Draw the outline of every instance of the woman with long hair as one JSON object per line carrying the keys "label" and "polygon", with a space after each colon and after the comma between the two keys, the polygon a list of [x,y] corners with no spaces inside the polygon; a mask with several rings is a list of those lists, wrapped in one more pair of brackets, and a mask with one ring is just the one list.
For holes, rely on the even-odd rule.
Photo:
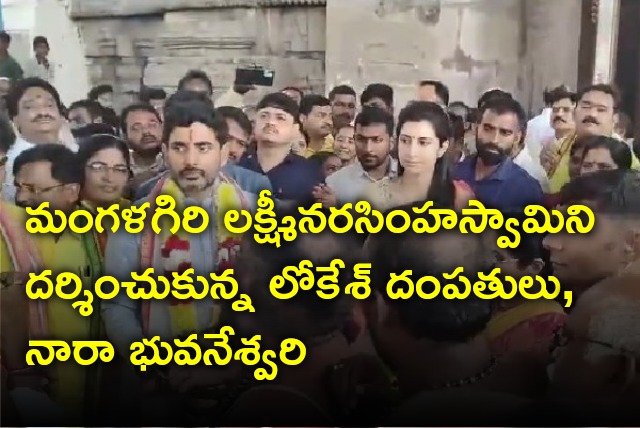
{"label": "woman with long hair", "polygon": [[459,209],[464,208],[473,196],[471,188],[462,181],[453,181],[448,156],[445,156],[452,136],[452,129],[448,115],[439,105],[429,102],[413,102],[400,111],[396,131],[396,137],[399,166],[398,177],[388,181],[384,180],[371,185],[366,199],[377,209],[383,211],[399,206],[427,200],[432,201],[438,205]]}

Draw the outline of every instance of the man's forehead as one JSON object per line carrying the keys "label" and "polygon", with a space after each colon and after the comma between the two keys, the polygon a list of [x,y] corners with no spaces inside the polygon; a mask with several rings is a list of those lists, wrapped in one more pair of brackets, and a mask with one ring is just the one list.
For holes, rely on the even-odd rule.
{"label": "man's forehead", "polygon": [[330,105],[324,106],[320,106],[316,105],[312,107],[312,112],[329,112],[331,111],[331,107]]}
{"label": "man's forehead", "polygon": [[597,103],[609,106],[613,106],[613,95],[600,91],[591,91],[584,94],[581,101],[585,102]]}
{"label": "man's forehead", "polygon": [[44,89],[39,87],[32,87],[27,89],[23,95],[20,100],[21,102],[30,101],[35,99],[42,98],[46,99],[53,100],[53,95]]}
{"label": "man's forehead", "polygon": [[51,170],[52,165],[50,161],[43,160],[45,161],[39,161],[27,163],[22,166],[18,172],[17,176],[20,177],[32,179],[39,179],[39,181],[52,179]]}
{"label": "man's forehead", "polygon": [[152,120],[157,121],[157,118],[155,114],[149,111],[143,110],[134,110],[129,113],[127,119],[132,121],[133,122],[138,122],[144,120],[150,121]]}
{"label": "man's forehead", "polygon": [[560,106],[573,106],[575,103],[569,98],[563,98],[553,103],[553,107]]}
{"label": "man's forehead", "polygon": [[257,113],[279,114],[291,116],[290,114],[281,108],[273,106],[266,106],[257,111],[259,112]]}
{"label": "man's forehead", "polygon": [[339,100],[344,101],[348,101],[355,100],[356,98],[356,96],[351,94],[335,94],[334,99],[334,101],[338,101]]}
{"label": "man's forehead", "polygon": [[499,123],[502,125],[509,125],[517,127],[518,123],[518,118],[516,114],[512,112],[504,112],[500,113],[490,109],[487,109],[484,113],[482,117],[482,123]]}
{"label": "man's forehead", "polygon": [[358,134],[387,134],[387,129],[385,124],[381,123],[374,123],[366,125],[356,124],[355,131]]}

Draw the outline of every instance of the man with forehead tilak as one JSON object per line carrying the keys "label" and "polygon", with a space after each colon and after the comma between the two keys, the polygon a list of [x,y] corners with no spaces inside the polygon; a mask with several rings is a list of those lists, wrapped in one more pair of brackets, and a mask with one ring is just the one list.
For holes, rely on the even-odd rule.
{"label": "man with forehead tilak", "polygon": [[[198,275],[208,278],[210,273],[221,272],[233,266],[241,238],[227,232],[223,225],[223,214],[230,209],[249,209],[245,197],[235,181],[221,172],[222,156],[222,144],[226,141],[227,125],[223,118],[206,102],[195,99],[173,105],[166,110],[162,144],[163,155],[170,173],[158,182],[147,197],[134,203],[139,206],[148,201],[151,205],[147,212],[147,223],[142,233],[130,234],[123,227],[110,237],[105,253],[105,272],[121,281],[131,281],[131,272],[143,272],[149,268],[154,268],[154,276],[163,276],[171,280],[174,273],[182,273],[191,268]],[[130,344],[144,337],[160,336],[164,341],[202,331],[217,325],[220,315],[220,303],[210,299],[198,300],[169,298],[164,300],[132,300],[122,290],[116,298],[104,302],[103,313],[107,335],[119,353],[129,360]],[[182,227],[174,234],[169,231],[173,222],[160,220],[161,234],[156,234],[151,227],[150,221],[156,210],[156,197],[166,194],[176,201],[176,213],[181,213],[186,207],[199,206],[208,213],[209,221],[205,230],[197,234],[187,233]],[[155,384],[159,378],[150,376],[146,380]],[[197,227],[202,224],[195,220],[190,225]]]}

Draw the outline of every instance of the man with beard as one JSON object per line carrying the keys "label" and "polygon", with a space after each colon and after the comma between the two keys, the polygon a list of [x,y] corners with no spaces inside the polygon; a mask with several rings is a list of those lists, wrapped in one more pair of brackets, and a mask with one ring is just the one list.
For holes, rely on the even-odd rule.
{"label": "man with beard", "polygon": [[481,105],[479,112],[479,118],[476,135],[477,154],[469,157],[455,166],[454,173],[455,178],[464,181],[470,185],[475,193],[478,200],[488,207],[504,210],[524,208],[529,205],[542,203],[543,196],[540,184],[523,169],[512,161],[510,156],[518,145],[526,131],[526,116],[519,103],[512,99],[499,97],[491,99]]}
{"label": "man with beard", "polygon": [[[67,216],[79,208],[78,204],[83,175],[75,154],[60,144],[41,144],[25,151],[18,156],[13,166],[14,170],[16,193],[16,204],[23,207],[36,208],[45,202],[49,203],[49,211],[60,210]],[[67,228],[63,232],[31,235],[39,251],[43,270],[51,270],[54,276],[68,271],[80,276],[84,287],[90,289],[103,271],[98,249],[90,234],[76,234]],[[85,417],[93,414],[97,403],[99,373],[84,366],[62,363],[51,365],[52,397],[64,410],[67,421],[77,422],[86,421]],[[37,301],[29,309],[38,312],[34,315],[38,322],[29,326],[32,336],[64,340],[99,340],[100,324],[100,314],[95,312],[89,317],[82,316],[71,306],[69,301],[55,297],[51,299]],[[54,216],[54,224],[60,217]]]}
{"label": "man with beard", "polygon": [[313,191],[317,201],[322,202],[325,207],[340,206],[349,202],[354,203],[363,200],[367,187],[372,183],[397,177],[398,171],[398,162],[389,155],[394,145],[392,137],[394,122],[393,117],[385,110],[375,107],[364,107],[362,111],[355,119],[355,144],[357,161],[337,171],[326,179],[326,185],[319,186]]}
{"label": "man with beard", "polygon": [[[569,181],[569,164],[571,148],[579,137],[590,135],[598,135],[613,137],[621,100],[618,90],[613,86],[605,84],[595,84],[582,89],[577,96],[577,103],[575,111],[575,132],[565,138],[559,143],[556,151],[550,155],[547,172],[550,180],[550,194],[558,193],[562,187]],[[637,169],[640,165],[638,159],[633,157],[632,169]]]}
{"label": "man with beard", "polygon": [[331,105],[328,99],[319,95],[314,94],[303,97],[300,103],[300,121],[303,131],[307,137],[307,146],[303,156],[308,158],[317,153],[322,152],[333,152],[334,146],[334,140],[332,134],[333,126]]}
{"label": "man with beard", "polygon": [[[218,216],[227,210],[248,208],[244,195],[235,182],[220,170],[222,146],[227,134],[226,121],[208,104],[198,99],[170,106],[166,111],[162,150],[170,174],[156,183],[148,197],[134,203],[138,206],[150,201],[147,219],[151,218],[156,208],[156,198],[161,195],[169,195],[175,200],[178,207],[199,206],[209,212],[209,224],[204,232],[197,234],[188,234],[182,231],[172,235],[164,224],[162,233],[156,236],[149,224],[141,234],[131,234],[122,228],[110,237],[105,252],[105,272],[120,279],[130,278],[130,273],[153,267],[158,275],[170,275],[193,267],[197,275],[203,275],[230,267],[235,260],[239,239],[218,227]],[[218,312],[213,301],[153,301],[144,309],[135,301],[128,299],[124,293],[102,306],[108,335],[122,354],[127,356],[130,342],[146,335],[170,338],[209,327],[216,322],[214,315]]]}
{"label": "man with beard", "polygon": [[[189,269],[194,269],[195,274],[207,277],[214,272],[221,273],[233,267],[239,249],[241,237],[230,233],[221,226],[221,217],[229,210],[249,209],[246,199],[235,181],[221,171],[222,146],[226,140],[227,128],[225,120],[205,101],[195,99],[171,105],[166,109],[162,146],[163,155],[170,173],[156,184],[147,198],[134,202],[138,207],[147,202],[151,204],[147,212],[147,222],[155,214],[157,197],[161,195],[172,196],[180,210],[190,206],[198,206],[207,211],[210,220],[203,233],[191,234],[181,230],[174,234],[169,231],[171,223],[160,223],[161,233],[156,235],[149,222],[141,233],[132,234],[121,228],[109,238],[105,252],[105,272],[122,281],[130,280],[132,272],[141,272],[153,267],[155,275],[171,279],[173,273],[180,274]],[[165,341],[214,327],[219,323],[222,306],[214,299],[184,300],[173,299],[146,301],[132,300],[123,292],[113,299],[103,303],[102,309],[107,335],[119,353],[128,360],[131,343],[145,337],[159,336]],[[146,380],[153,382],[157,380],[150,371]]]}
{"label": "man with beard", "polygon": [[[63,121],[61,113],[62,105],[58,92],[51,84],[41,78],[26,78],[16,83],[11,89],[7,97],[7,106],[9,117],[14,123],[20,134],[7,154],[7,183],[13,183],[13,165],[17,156],[24,151],[41,144],[60,143],[60,132]],[[4,190],[5,198],[10,201],[14,201],[15,189],[7,185]]]}
{"label": "man with beard", "polygon": [[352,123],[355,118],[356,112],[357,95],[355,91],[351,86],[345,85],[339,85],[332,89],[329,94],[329,98],[331,105],[334,128],[337,130],[338,128]]}
{"label": "man with beard", "polygon": [[162,132],[162,122],[156,109],[150,105],[145,103],[131,104],[123,110],[121,117],[121,128],[131,152],[131,167],[134,177],[130,187],[135,188],[140,184],[157,174],[161,166],[159,160]]}

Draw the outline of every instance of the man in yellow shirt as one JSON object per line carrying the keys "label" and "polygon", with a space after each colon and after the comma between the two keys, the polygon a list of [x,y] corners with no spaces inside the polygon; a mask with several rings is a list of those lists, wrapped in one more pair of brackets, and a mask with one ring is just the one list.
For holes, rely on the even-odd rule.
{"label": "man in yellow shirt", "polygon": [[[26,150],[17,157],[14,166],[16,194],[16,205],[35,208],[44,202],[49,202],[51,211],[60,210],[68,215],[77,208],[82,180],[82,172],[73,152],[61,145],[55,144],[44,144]],[[90,287],[101,273],[99,253],[90,234],[78,235],[68,229],[59,234],[52,233],[32,235],[42,257],[42,268],[52,270],[54,276],[64,272],[74,273],[83,279],[85,287]],[[90,406],[95,403],[98,384],[97,366],[80,366],[71,359],[65,363],[57,362],[51,366],[51,383],[54,401],[63,407],[69,422],[78,421],[91,412]],[[98,316],[100,312],[98,302],[94,301],[94,314],[86,318],[72,308],[72,301],[55,298],[37,302],[39,325],[30,326],[32,335],[67,341],[96,339],[100,334],[101,322]]]}
{"label": "man in yellow shirt", "polygon": [[[576,129],[575,133],[564,138],[558,146],[558,150],[550,156],[548,174],[550,181],[550,193],[554,194],[559,192],[564,185],[569,182],[569,161],[572,146],[578,138],[590,135],[600,135],[612,137],[617,120],[621,98],[616,88],[611,85],[603,84],[595,84],[582,89],[577,96],[577,102],[574,115]],[[640,161],[633,156],[632,168],[637,170],[640,166]]]}
{"label": "man in yellow shirt", "polygon": [[300,105],[300,121],[303,131],[307,136],[307,145],[306,150],[302,153],[304,157],[308,158],[316,153],[323,152],[333,152],[334,146],[334,140],[332,134],[333,128],[332,111],[330,102],[327,98],[315,94],[311,94],[302,98]]}

